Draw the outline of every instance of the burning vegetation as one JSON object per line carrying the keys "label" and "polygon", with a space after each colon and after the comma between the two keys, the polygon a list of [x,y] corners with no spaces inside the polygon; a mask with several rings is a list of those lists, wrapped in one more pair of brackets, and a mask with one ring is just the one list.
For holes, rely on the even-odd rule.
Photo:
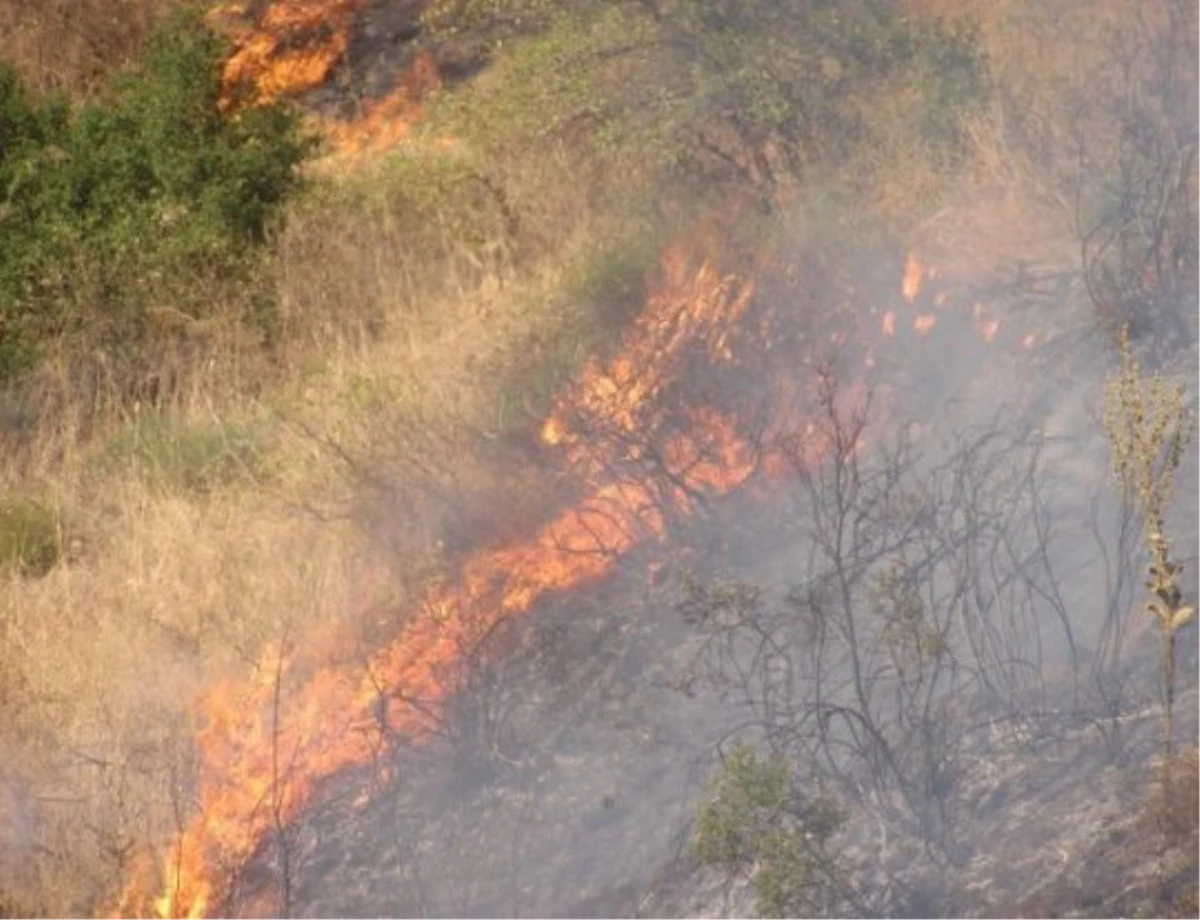
{"label": "burning vegetation", "polygon": [[[687,515],[695,500],[727,492],[745,481],[755,464],[731,423],[699,406],[687,414],[695,428],[659,440],[657,395],[677,381],[684,359],[698,354],[728,361],[730,339],[753,291],[733,278],[721,278],[707,262],[690,271],[686,251],[667,257],[662,289],[653,293],[619,353],[610,360],[588,365],[542,429],[543,441],[567,449],[569,466],[586,497],[555,515],[526,541],[482,550],[466,559],[451,584],[432,586],[399,634],[364,664],[341,670],[316,665],[281,697],[280,683],[292,684],[293,661],[282,649],[269,651],[251,683],[218,685],[199,702],[207,724],[199,734],[199,808],[179,840],[165,850],[161,895],[143,901],[145,879],[135,878],[119,904],[119,914],[197,917],[226,912],[223,867],[237,873],[278,823],[291,821],[306,804],[319,783],[352,766],[376,763],[387,756],[392,737],[419,740],[454,685],[447,683],[448,666],[504,620],[523,614],[546,595],[580,589],[601,579],[634,545],[663,535],[667,515]],[[613,473],[619,463],[642,460],[652,450],[659,458],[661,483]],[[573,430],[576,417],[589,427],[584,435]],[[604,430],[625,438],[605,438]]]}
{"label": "burning vegetation", "polygon": [[[0,155],[0,311],[0,406],[11,421],[3,479],[20,500],[0,505],[0,714],[0,823],[0,915],[85,910],[127,916],[291,915],[334,896],[334,912],[533,912],[979,915],[1047,910],[1082,913],[1195,905],[1194,822],[1170,820],[1169,800],[1194,803],[1196,660],[1194,471],[1196,130],[1187,14],[1171,3],[1066,4],[1057,20],[1036,3],[991,4],[970,15],[935,3],[681,2],[378,3],[373,0],[271,0],[167,17],[132,74],[78,107],[43,98],[0,70],[0,127],[19,139]],[[456,719],[516,696],[529,713],[519,749],[482,753],[490,768],[454,787]],[[576,815],[601,770],[634,770],[642,757],[666,777],[703,765],[709,789],[601,795],[600,817]],[[404,888],[371,895],[329,853],[348,848],[368,874],[399,826],[411,827]],[[1030,79],[1012,35],[1071,43],[1080,72]],[[473,865],[444,841],[460,810],[481,849],[513,851],[516,869]],[[623,699],[635,729],[670,711],[675,740],[612,733],[609,697]],[[527,842],[507,842],[487,798],[532,815]],[[601,607],[593,645],[553,644],[591,603]],[[455,795],[408,826],[400,801]],[[578,704],[570,731],[539,724],[538,714]],[[454,881],[470,874],[491,899],[458,903]],[[367,828],[363,852],[339,844],[348,820]],[[1124,64],[1118,84],[1090,85],[1116,56]],[[515,883],[523,853],[552,853]],[[1019,240],[1004,227],[1014,206],[1028,219]],[[1112,368],[1105,428],[1093,424]],[[1087,879],[1088,861],[1109,865],[1113,879]],[[1136,588],[1149,565],[1151,601]]]}

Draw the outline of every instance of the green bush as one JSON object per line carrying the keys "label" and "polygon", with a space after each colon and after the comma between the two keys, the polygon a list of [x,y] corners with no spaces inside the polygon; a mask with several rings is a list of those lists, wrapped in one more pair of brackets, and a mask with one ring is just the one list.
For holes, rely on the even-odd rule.
{"label": "green bush", "polygon": [[205,26],[200,12],[187,7],[169,19],[151,38],[141,59],[132,69],[115,77],[100,97],[72,109],[60,98],[33,99],[9,69],[0,67],[0,323],[0,381],[11,379],[34,363],[40,350],[50,338],[73,337],[92,347],[120,346],[127,351],[153,344],[155,313],[165,311],[201,319],[253,283],[258,256],[279,206],[299,182],[297,167],[313,148],[294,112],[279,106],[240,110],[222,105],[220,69],[227,50],[224,41]]}
{"label": "green bush", "polygon": [[845,819],[830,799],[823,796],[805,797],[795,784],[789,764],[780,756],[761,758],[749,746],[739,745],[726,757],[699,810],[693,835],[693,853],[702,864],[712,866],[731,876],[752,870],[759,914],[768,917],[845,915],[854,905],[848,878],[829,844]]}
{"label": "green bush", "polygon": [[57,564],[60,554],[59,528],[57,515],[51,507],[31,499],[21,498],[0,502],[0,566],[15,568],[24,575],[35,576],[45,575]]}

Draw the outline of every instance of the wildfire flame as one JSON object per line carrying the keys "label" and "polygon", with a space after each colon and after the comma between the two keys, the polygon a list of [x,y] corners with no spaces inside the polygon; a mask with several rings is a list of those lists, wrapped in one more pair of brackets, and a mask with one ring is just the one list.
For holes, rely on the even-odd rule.
{"label": "wildfire flame", "polygon": [[[688,359],[699,354],[710,366],[733,360],[732,342],[755,291],[750,281],[719,273],[709,260],[695,266],[691,246],[675,246],[665,251],[658,285],[615,358],[590,362],[541,427],[544,446],[559,451],[585,494],[525,539],[483,549],[465,560],[453,582],[429,586],[417,612],[396,637],[363,665],[302,666],[292,649],[268,649],[253,679],[223,682],[209,690],[198,704],[204,726],[195,739],[200,759],[196,812],[163,853],[160,867],[144,867],[130,879],[116,908],[121,915],[200,917],[222,908],[228,870],[246,865],[278,824],[294,820],[324,781],[349,767],[373,763],[394,737],[418,738],[429,731],[429,717],[455,688],[447,674],[462,653],[499,622],[528,612],[541,598],[596,583],[637,545],[665,534],[668,514],[690,514],[697,495],[723,495],[745,484],[761,460],[739,435],[736,420],[709,406],[680,406],[680,423],[652,444],[662,413],[661,397],[685,372]],[[235,50],[224,66],[225,103],[261,104],[302,94],[325,83],[348,52],[353,21],[368,0],[279,0],[265,5],[248,2],[224,3],[211,14],[233,40]],[[441,85],[434,61],[420,55],[389,95],[368,105],[359,120],[324,126],[341,150],[377,149],[403,137],[423,100]],[[910,253],[904,267],[900,295],[912,305],[934,273]],[[657,451],[666,486],[636,475],[650,446]],[[981,335],[991,342],[1000,323],[984,317],[980,306],[974,315]],[[938,317],[919,313],[912,322],[918,336],[932,332]],[[896,313],[890,309],[881,316],[884,334],[895,335]]]}
{"label": "wildfire flame", "polygon": [[[347,53],[356,16],[367,7],[369,0],[276,0],[265,5],[241,0],[218,5],[209,13],[209,21],[230,38],[234,50],[222,68],[223,106],[267,104],[283,98],[295,98],[326,84]],[[357,116],[348,120],[320,119],[317,124],[337,153],[354,155],[386,149],[406,137],[424,99],[441,87],[441,77],[433,60],[427,53],[417,52],[392,90],[381,98],[364,101]]]}
{"label": "wildfire flame", "polygon": [[322,85],[343,58],[349,46],[351,28],[355,14],[365,6],[365,0],[276,0],[257,12],[258,4],[244,1],[220,4],[210,12],[210,20],[224,30],[233,42],[234,50],[224,65],[223,76],[227,103],[236,95],[245,95],[248,105],[264,104],[285,97],[292,97]]}
{"label": "wildfire flame", "polygon": [[[454,583],[430,587],[419,613],[394,641],[373,656],[365,668],[327,666],[301,676],[284,650],[269,650],[255,680],[220,683],[199,703],[205,725],[195,740],[201,759],[197,812],[163,856],[160,895],[146,898],[140,877],[130,882],[117,909],[122,914],[199,917],[222,906],[222,867],[245,865],[278,822],[291,822],[309,800],[320,782],[349,767],[372,762],[395,735],[417,739],[428,730],[427,718],[453,689],[443,672],[478,638],[503,619],[522,614],[544,596],[597,582],[638,543],[664,533],[666,511],[687,514],[694,494],[722,494],[745,482],[755,467],[752,452],[738,438],[733,421],[706,407],[684,409],[687,425],[660,445],[665,471],[674,486],[665,492],[636,477],[612,477],[611,463],[637,450],[580,434],[580,425],[633,434],[654,428],[658,394],[681,375],[687,355],[699,353],[715,361],[730,360],[730,339],[752,296],[752,285],[718,274],[707,261],[691,272],[680,249],[665,256],[662,287],[650,298],[615,359],[590,363],[542,428],[543,441],[564,448],[573,469],[589,487],[585,499],[559,513],[527,539],[483,550],[467,559]],[[281,675],[289,675],[288,692],[279,693]]]}
{"label": "wildfire flame", "polygon": [[932,314],[919,314],[914,319],[913,324],[913,328],[917,335],[923,336],[929,333],[935,326],[937,322],[937,316]]}
{"label": "wildfire flame", "polygon": [[[738,438],[734,421],[707,407],[685,408],[686,425],[658,445],[672,487],[665,491],[635,477],[610,475],[613,461],[636,458],[632,443],[579,436],[580,424],[630,436],[654,427],[655,398],[681,374],[685,355],[698,350],[714,363],[731,359],[730,339],[753,294],[751,285],[718,274],[708,261],[692,272],[685,247],[665,252],[661,285],[630,332],[624,350],[608,363],[591,362],[542,427],[543,442],[564,449],[569,467],[587,486],[586,498],[563,510],[528,539],[483,550],[466,560],[453,584],[431,586],[408,626],[362,668],[342,664],[303,669],[288,649],[267,650],[254,678],[214,685],[198,703],[203,725],[195,740],[200,760],[196,812],[162,856],[159,869],[143,864],[126,885],[116,910],[122,915],[201,917],[221,908],[229,870],[247,864],[275,826],[294,820],[322,781],[349,767],[373,762],[394,736],[421,737],[430,714],[454,688],[443,674],[469,644],[502,620],[528,611],[541,597],[598,581],[637,543],[664,533],[666,511],[687,514],[696,494],[721,494],[743,483],[754,469],[753,453]],[[226,99],[261,104],[322,85],[347,51],[352,20],[364,0],[289,0],[260,7],[246,3],[228,3],[213,12],[233,38],[236,50],[225,66]],[[330,134],[343,148],[393,139],[403,132],[403,119],[440,81],[431,60],[419,57],[407,76],[357,124],[332,127]]]}
{"label": "wildfire flame", "polygon": [[919,294],[926,274],[924,266],[911,252],[906,259],[901,288],[902,295],[907,302],[913,303]]}
{"label": "wildfire flame", "polygon": [[[483,549],[464,560],[454,580],[429,586],[416,612],[393,640],[361,664],[300,665],[291,649],[268,649],[254,678],[211,687],[199,704],[204,726],[195,739],[200,761],[196,812],[164,853],[157,873],[144,866],[127,884],[117,908],[120,914],[199,917],[223,908],[230,872],[246,865],[276,828],[294,820],[324,781],[348,768],[374,763],[397,737],[416,740],[427,735],[442,703],[454,692],[454,665],[499,623],[527,612],[541,599],[600,581],[637,545],[666,535],[669,517],[690,515],[699,496],[721,496],[746,484],[757,469],[774,470],[772,458],[760,457],[740,435],[736,419],[710,406],[672,405],[673,425],[666,424],[666,395],[696,359],[707,367],[736,362],[734,346],[755,291],[752,282],[718,272],[710,261],[694,257],[695,245],[675,245],[663,251],[659,280],[614,358],[588,362],[578,380],[564,392],[540,430],[542,444],[557,455],[582,485],[583,498],[560,511],[527,538]],[[910,255],[902,282],[900,296],[912,303],[929,271]],[[978,333],[990,343],[1000,326],[978,302],[971,310]],[[912,323],[916,335],[929,334],[938,323],[934,314],[917,314]],[[895,335],[897,313],[889,309],[881,315],[884,334]],[[805,462],[818,462],[820,449],[814,441]]]}
{"label": "wildfire flame", "polygon": [[364,103],[362,115],[351,121],[329,121],[323,126],[325,134],[339,153],[351,155],[367,154],[384,150],[404,139],[419,116],[422,102],[442,87],[441,76],[432,57],[422,52],[417,54],[393,90],[382,98]]}
{"label": "wildfire flame", "polygon": [[[906,259],[901,282],[900,293],[904,300],[913,305],[925,290],[925,282],[937,278],[938,274],[936,267],[926,266],[911,252]],[[976,332],[983,341],[990,344],[995,341],[1001,327],[1001,320],[990,315],[987,306],[980,302],[975,302],[970,309]],[[927,337],[939,323],[938,314],[922,312],[914,315],[911,323],[914,334],[920,337]],[[880,318],[880,329],[888,339],[896,336],[898,318],[895,310],[890,309],[883,312]],[[932,295],[932,305],[940,309],[949,306],[951,299],[948,290],[941,290]],[[1022,348],[1026,350],[1033,348],[1038,338],[1031,332],[1022,338]]]}

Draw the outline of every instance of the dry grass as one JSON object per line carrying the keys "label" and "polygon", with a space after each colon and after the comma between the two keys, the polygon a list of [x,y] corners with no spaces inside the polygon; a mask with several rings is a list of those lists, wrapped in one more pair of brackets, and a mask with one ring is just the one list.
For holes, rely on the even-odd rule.
{"label": "dry grass", "polygon": [[1200,750],[1193,745],[1160,763],[1142,814],[1139,831],[1145,847],[1156,855],[1156,888],[1146,899],[1151,902],[1140,906],[1145,914],[1171,917],[1196,917],[1199,909],[1197,879],[1200,868]]}
{"label": "dry grass", "polygon": [[[178,347],[158,355],[163,397],[134,405],[110,382],[103,357],[51,356],[21,390],[2,394],[6,447],[0,464],[0,496],[32,496],[52,512],[58,561],[43,577],[0,566],[0,911],[76,913],[113,894],[142,845],[165,838],[192,809],[183,797],[193,764],[194,702],[200,691],[222,677],[249,673],[269,644],[348,621],[365,629],[403,609],[404,594],[472,544],[521,530],[548,501],[521,445],[561,379],[570,373],[596,339],[586,305],[562,296],[575,254],[599,244],[572,196],[548,194],[536,229],[556,244],[536,258],[521,243],[493,191],[450,169],[451,187],[410,185],[427,175],[411,157],[354,177],[325,176],[314,195],[295,204],[277,241],[272,272],[283,313],[280,337],[269,350],[240,320],[239,305],[176,329]],[[6,54],[39,86],[85,92],[131,53],[157,5],[147,2],[124,10],[123,45],[87,17],[113,14],[113,7],[0,5]],[[43,49],[68,39],[68,28],[85,28],[87,41],[43,73]],[[547,230],[567,209],[575,225]]]}
{"label": "dry grass", "polygon": [[[1164,50],[1181,39],[1170,18],[1171,0],[1040,3],[1035,0],[990,0],[985,4],[962,5],[931,0],[912,0],[914,9],[943,16],[969,16],[979,27],[980,40],[988,61],[992,86],[992,103],[971,124],[967,179],[948,192],[914,236],[914,242],[945,275],[974,280],[999,266],[1022,266],[1034,272],[1073,274],[1080,270],[1080,223],[1110,176],[1125,123],[1119,105],[1135,101],[1156,108]],[[1195,78],[1185,63],[1186,48],[1179,47],[1180,70],[1169,79],[1189,98],[1178,103],[1179,112],[1194,110]]]}
{"label": "dry grass", "polygon": [[0,58],[14,66],[29,85],[39,90],[64,91],[78,96],[95,90],[106,75],[126,64],[134,57],[153,24],[173,4],[171,0],[0,0]]}
{"label": "dry grass", "polygon": [[1149,815],[1155,827],[1163,836],[1168,847],[1190,855],[1195,859],[1200,841],[1200,749],[1194,746],[1178,753],[1163,765],[1151,795]]}
{"label": "dry grass", "polygon": [[126,847],[170,826],[172,773],[183,774],[190,734],[190,703],[199,689],[224,674],[245,670],[266,643],[284,633],[335,620],[354,612],[362,562],[361,542],[348,526],[328,525],[291,512],[267,483],[231,483],[218,494],[202,495],[148,485],[135,472],[119,471],[88,485],[86,469],[60,471],[60,479],[46,482],[47,492],[69,509],[75,530],[70,561],[37,580],[10,573],[0,583],[0,627],[4,635],[5,713],[3,736],[6,796],[0,798],[5,827],[26,829],[25,837],[6,841],[0,885],[36,895],[52,911],[75,911],[116,882]]}

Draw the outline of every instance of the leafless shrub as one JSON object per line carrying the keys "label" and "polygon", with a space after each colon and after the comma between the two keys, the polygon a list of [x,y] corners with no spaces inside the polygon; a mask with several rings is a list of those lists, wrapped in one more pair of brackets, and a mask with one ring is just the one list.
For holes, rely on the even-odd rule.
{"label": "leafless shrub", "polygon": [[[770,750],[796,764],[811,765],[844,802],[880,823],[886,837],[915,840],[934,865],[959,863],[970,856],[968,833],[979,816],[963,806],[961,782],[970,764],[998,750],[1034,750],[1108,711],[1127,717],[1130,698],[1111,693],[1098,699],[1092,681],[1111,689],[1114,680],[1104,656],[1119,658],[1122,625],[1110,621],[1101,657],[1086,645],[1065,595],[1065,576],[1056,564],[1061,538],[1052,525],[1052,482],[1045,469],[1039,435],[1023,427],[998,421],[958,434],[945,445],[923,443],[902,433],[887,440],[870,428],[867,400],[847,405],[830,373],[817,385],[815,421],[789,443],[795,483],[788,514],[794,522],[793,589],[782,603],[756,587],[733,583],[688,583],[682,611],[705,637],[698,673],[743,703],[746,717],[736,730],[763,737]],[[1112,582],[1125,585],[1135,571],[1127,542],[1119,558],[1108,556]]]}
{"label": "leafless shrub", "polygon": [[1196,66],[1195,9],[1184,3],[1166,2],[1128,7],[1120,22],[1110,23],[1104,41],[1111,86],[1075,100],[1071,123],[1078,166],[1074,189],[1075,215],[1085,285],[1100,318],[1112,331],[1126,326],[1136,341],[1153,340],[1162,355],[1187,344],[1195,334],[1194,315],[1197,239],[1196,230],[1197,156],[1200,143],[1195,115],[1194,74]]}

